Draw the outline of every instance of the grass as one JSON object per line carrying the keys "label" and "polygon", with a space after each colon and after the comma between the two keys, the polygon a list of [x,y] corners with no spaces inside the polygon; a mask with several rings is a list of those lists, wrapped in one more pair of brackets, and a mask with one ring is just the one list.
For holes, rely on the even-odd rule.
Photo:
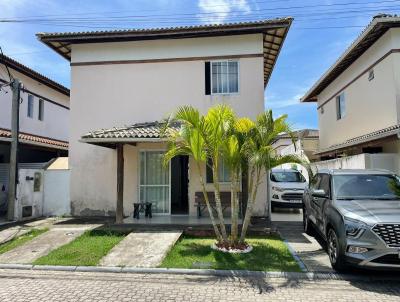
{"label": "grass", "polygon": [[213,250],[210,246],[215,242],[215,239],[202,237],[203,238],[183,236],[170,251],[160,266],[166,268],[206,268],[226,270],[242,270],[265,271],[282,271],[301,272],[300,268],[283,242],[278,236],[258,237],[249,238],[247,242],[253,246],[253,250],[247,254],[233,254],[225,253]]}
{"label": "grass", "polygon": [[9,241],[2,244],[0,244],[0,254],[2,254],[22,245],[36,237],[43,233],[47,231],[49,229],[42,228],[44,229],[33,229],[26,233],[17,237],[16,237]]}
{"label": "grass", "polygon": [[105,256],[109,251],[125,237],[125,234],[118,232],[107,230],[92,230],[86,232],[68,244],[65,245],[36,260],[33,264],[40,265],[51,265],[74,266],[94,266],[98,264],[101,258]]}

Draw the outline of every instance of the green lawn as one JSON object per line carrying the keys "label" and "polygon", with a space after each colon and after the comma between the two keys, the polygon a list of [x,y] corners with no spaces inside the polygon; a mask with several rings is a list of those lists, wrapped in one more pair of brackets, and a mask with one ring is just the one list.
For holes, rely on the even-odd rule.
{"label": "green lawn", "polygon": [[28,232],[20,236],[16,237],[9,241],[0,245],[0,254],[2,254],[22,245],[48,230],[49,229],[33,229]]}
{"label": "green lawn", "polygon": [[242,270],[265,271],[284,271],[301,272],[300,268],[294,259],[286,246],[278,236],[258,237],[250,238],[246,241],[253,246],[253,250],[249,253],[245,254],[232,254],[215,251],[210,247],[216,240],[211,238],[197,238],[185,236],[178,241],[165,258],[160,267],[171,268],[208,268],[226,270]]}
{"label": "green lawn", "polygon": [[107,254],[111,249],[123,239],[126,234],[104,230],[91,230],[93,231],[88,231],[68,244],[63,246],[36,260],[33,264],[40,265],[52,265],[75,266],[94,266],[98,264],[101,258]]}

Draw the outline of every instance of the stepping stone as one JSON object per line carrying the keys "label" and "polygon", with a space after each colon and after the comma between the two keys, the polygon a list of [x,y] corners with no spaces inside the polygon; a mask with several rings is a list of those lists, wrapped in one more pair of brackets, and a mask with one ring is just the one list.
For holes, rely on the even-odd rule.
{"label": "stepping stone", "polygon": [[157,267],[162,261],[170,249],[180,237],[183,231],[174,231],[172,232],[139,232],[131,233],[128,235],[118,244],[104,257],[100,260],[100,265],[105,266],[117,266],[140,267]]}
{"label": "stepping stone", "polygon": [[0,231],[0,244],[6,243],[7,242],[18,236],[25,234],[31,230],[27,228],[22,228],[18,226],[19,227],[14,227],[10,228]]}
{"label": "stepping stone", "polygon": [[0,255],[0,263],[26,264],[31,263],[37,259],[47,254],[51,251],[74,240],[76,238],[84,233],[87,230],[91,227],[86,228],[72,229],[73,228],[64,229],[66,228],[52,229],[40,235],[28,242],[16,248],[5,253]]}

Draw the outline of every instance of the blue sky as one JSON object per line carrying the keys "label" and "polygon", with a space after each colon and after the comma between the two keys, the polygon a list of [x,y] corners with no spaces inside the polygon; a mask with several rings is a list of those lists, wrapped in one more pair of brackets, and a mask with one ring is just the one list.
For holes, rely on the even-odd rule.
{"label": "blue sky", "polygon": [[318,124],[315,104],[300,104],[299,99],[323,73],[340,55],[360,33],[371,20],[372,16],[379,12],[398,13],[400,9],[400,0],[350,0],[346,1],[316,0],[135,0],[88,0],[84,1],[72,0],[67,1],[45,0],[0,0],[0,19],[16,19],[21,22],[0,23],[0,45],[6,54],[68,87],[70,82],[70,67],[66,60],[39,42],[34,35],[38,32],[71,31],[81,31],[114,28],[166,27],[180,25],[229,22],[264,19],[278,17],[293,16],[295,19],[265,93],[265,108],[272,108],[275,115],[288,114],[290,123],[296,128],[317,128]]}

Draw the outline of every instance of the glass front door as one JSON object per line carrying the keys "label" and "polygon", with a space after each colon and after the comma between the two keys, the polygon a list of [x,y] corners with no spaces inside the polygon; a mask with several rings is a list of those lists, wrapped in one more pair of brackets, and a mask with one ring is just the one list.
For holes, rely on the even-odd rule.
{"label": "glass front door", "polygon": [[164,151],[140,151],[140,183],[139,194],[140,202],[152,202],[152,212],[156,214],[170,214],[170,168],[163,166],[163,159]]}

